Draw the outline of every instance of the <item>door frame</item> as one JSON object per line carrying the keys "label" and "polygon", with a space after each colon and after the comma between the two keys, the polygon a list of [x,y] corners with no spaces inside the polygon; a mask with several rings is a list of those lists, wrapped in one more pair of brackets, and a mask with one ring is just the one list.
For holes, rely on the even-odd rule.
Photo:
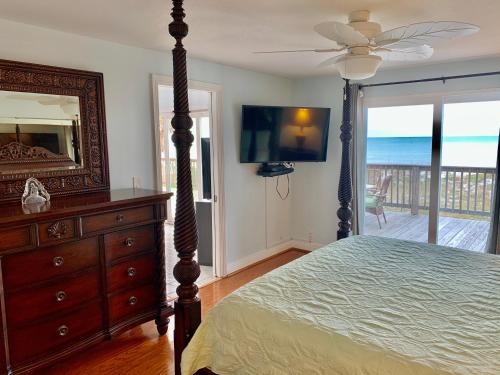
{"label": "door frame", "polygon": [[[222,111],[223,89],[221,85],[197,81],[189,80],[188,85],[189,89],[207,91],[211,93],[211,100],[210,117],[211,123],[210,130],[211,144],[210,151],[212,176],[211,180],[212,196],[212,234],[214,274],[217,277],[222,277],[226,275],[227,271],[225,210],[224,175],[224,157],[223,142]],[[162,176],[161,165],[161,155],[159,125],[158,86],[169,86],[173,87],[173,77],[164,75],[153,74],[151,78],[153,95],[154,133],[154,139],[156,188],[161,191],[161,180]]]}

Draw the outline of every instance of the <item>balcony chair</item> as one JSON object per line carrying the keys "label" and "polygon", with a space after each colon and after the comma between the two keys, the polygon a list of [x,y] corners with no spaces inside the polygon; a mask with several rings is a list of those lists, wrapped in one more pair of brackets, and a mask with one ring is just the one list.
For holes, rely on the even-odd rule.
{"label": "balcony chair", "polygon": [[380,229],[382,229],[380,220],[379,215],[382,215],[386,224],[387,224],[387,221],[384,210],[384,204],[386,200],[388,189],[391,183],[392,179],[392,175],[386,175],[383,179],[377,191],[373,192],[368,191],[366,195],[365,202],[365,211],[374,215],[376,215],[378,223]]}

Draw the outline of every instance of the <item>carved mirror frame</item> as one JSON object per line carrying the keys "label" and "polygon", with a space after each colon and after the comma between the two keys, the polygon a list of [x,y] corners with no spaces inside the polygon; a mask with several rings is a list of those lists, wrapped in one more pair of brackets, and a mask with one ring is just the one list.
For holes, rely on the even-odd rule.
{"label": "carved mirror frame", "polygon": [[[16,172],[0,174],[0,202],[6,202],[20,199],[23,193],[26,179],[30,177],[34,177],[41,181],[51,196],[56,196],[103,191],[109,190],[109,172],[106,131],[103,80],[103,75],[100,73],[4,60],[0,60],[0,90],[7,91],[73,96],[78,96],[80,105],[80,127],[82,146],[82,155],[83,167],[76,169],[46,170],[23,172]],[[7,155],[0,155],[0,159],[10,157]]]}

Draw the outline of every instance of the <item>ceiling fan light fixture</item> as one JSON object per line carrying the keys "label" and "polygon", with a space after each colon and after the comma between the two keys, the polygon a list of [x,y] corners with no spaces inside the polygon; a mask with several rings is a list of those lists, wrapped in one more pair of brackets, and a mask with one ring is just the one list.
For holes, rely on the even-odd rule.
{"label": "ceiling fan light fixture", "polygon": [[342,78],[352,80],[361,80],[373,77],[376,73],[382,61],[381,56],[371,55],[354,55],[348,54],[339,58],[335,64]]}
{"label": "ceiling fan light fixture", "polygon": [[[454,38],[467,36],[479,31],[479,27],[469,23],[454,21],[433,21],[416,23],[384,31],[379,23],[370,21],[370,12],[366,10],[358,10],[350,13],[348,23],[333,21],[323,22],[316,25],[314,29],[318,34],[331,41],[336,43],[337,47],[296,50],[276,51],[266,51],[262,53],[307,52],[332,53],[337,54],[319,64],[319,68],[335,65],[344,79],[361,80],[373,77],[376,73],[382,61],[416,61],[430,58],[433,54],[432,46],[436,43]],[[348,53],[340,56],[338,54],[345,51]]]}

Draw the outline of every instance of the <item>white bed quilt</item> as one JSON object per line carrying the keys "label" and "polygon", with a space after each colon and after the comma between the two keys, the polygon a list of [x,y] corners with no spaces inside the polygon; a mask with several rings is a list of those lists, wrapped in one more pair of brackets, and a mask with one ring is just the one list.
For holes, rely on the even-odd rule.
{"label": "white bed quilt", "polygon": [[283,374],[380,375],[500,375],[500,256],[482,254],[443,247],[368,236],[356,236],[332,244],[303,257],[251,282],[225,298],[207,314],[182,357],[182,375],[189,375],[206,366],[219,375],[236,374],[279,375]]}

